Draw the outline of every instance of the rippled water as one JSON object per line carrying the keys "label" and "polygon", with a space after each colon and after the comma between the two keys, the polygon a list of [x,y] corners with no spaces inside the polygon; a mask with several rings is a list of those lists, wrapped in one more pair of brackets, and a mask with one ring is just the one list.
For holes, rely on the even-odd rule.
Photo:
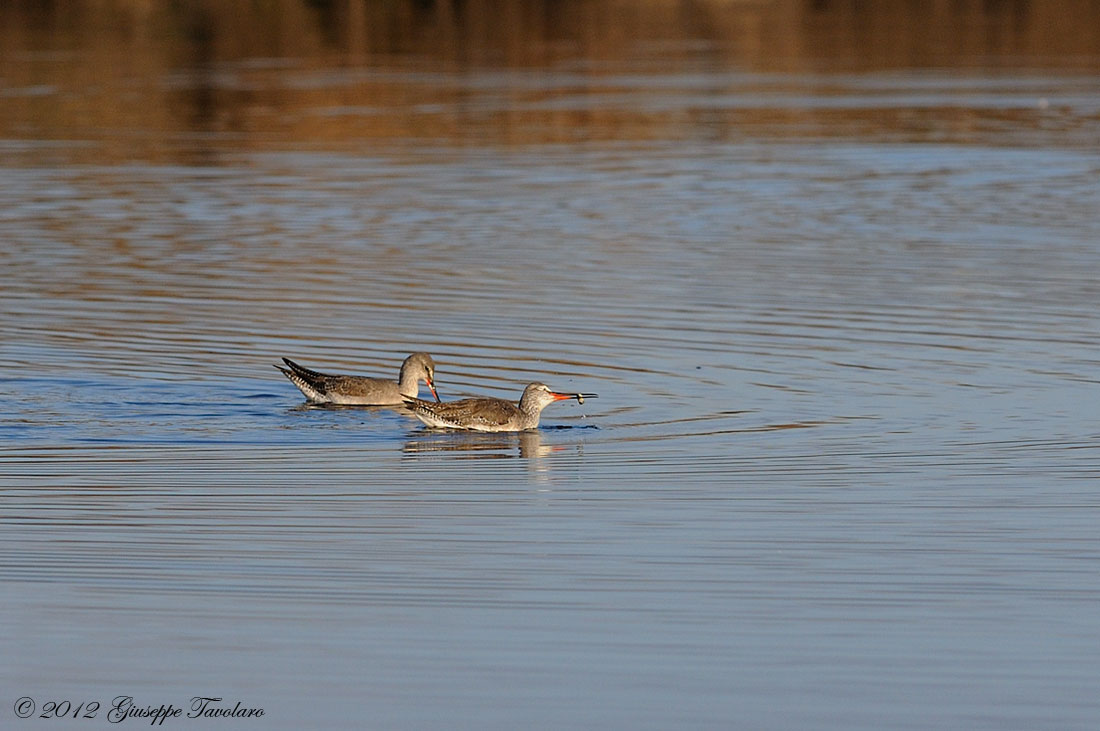
{"label": "rippled water", "polygon": [[[309,117],[421,121],[393,138],[351,131],[317,145],[306,135],[242,146],[234,136],[167,134],[164,154],[118,159],[114,146],[156,132],[122,122],[89,136],[42,131],[18,109],[6,113],[0,186],[0,467],[1,727],[10,723],[15,698],[178,705],[204,693],[266,709],[263,727],[478,728],[1096,728],[1100,669],[1099,413],[1100,127],[1096,77],[1066,71],[758,73],[620,65],[580,92],[573,71],[309,69],[254,61],[221,64],[214,90],[284,86]],[[494,436],[430,431],[398,408],[312,408],[273,366],[282,355],[329,372],[392,374],[410,351],[431,351],[444,400],[482,393],[513,398],[533,379],[600,398],[548,407],[538,432]],[[380,74],[415,97],[365,106],[333,100]],[[187,65],[146,81],[169,95],[194,83]],[[8,99],[65,94],[7,84]],[[443,135],[456,105],[466,104],[462,127]]]}

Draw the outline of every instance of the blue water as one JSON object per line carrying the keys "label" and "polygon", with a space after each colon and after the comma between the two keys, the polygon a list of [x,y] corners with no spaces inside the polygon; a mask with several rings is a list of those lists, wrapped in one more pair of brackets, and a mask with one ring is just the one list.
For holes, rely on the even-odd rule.
{"label": "blue water", "polygon": [[[450,142],[409,137],[339,150],[305,144],[242,149],[220,138],[166,143],[195,149],[175,162],[114,158],[104,142],[10,140],[0,175],[0,646],[0,727],[17,726],[16,699],[102,703],[125,694],[154,707],[208,694],[266,710],[263,719],[210,720],[211,727],[423,728],[1094,729],[1099,719],[1100,419],[1098,412],[1100,228],[1095,80],[1054,73],[961,78],[946,72],[790,76],[764,100],[749,93],[773,77],[647,71],[602,79],[614,93],[569,95],[575,75],[409,76],[409,83],[464,88],[486,113]],[[285,355],[322,371],[394,376],[405,354],[430,351],[444,400],[479,394],[515,398],[530,380],[600,398],[551,405],[536,432],[486,435],[430,431],[399,408],[312,408],[272,365]],[[489,113],[503,106],[535,115],[550,99],[555,110],[605,112],[610,121],[589,141],[511,141]],[[696,114],[703,86],[707,108],[838,109],[852,113],[823,137],[821,119],[738,125]],[[561,92],[517,102],[515,92],[542,85]],[[645,133],[611,140],[624,115]],[[349,104],[342,115],[398,114]],[[923,109],[935,124],[896,122]],[[319,88],[353,83],[336,70]]]}

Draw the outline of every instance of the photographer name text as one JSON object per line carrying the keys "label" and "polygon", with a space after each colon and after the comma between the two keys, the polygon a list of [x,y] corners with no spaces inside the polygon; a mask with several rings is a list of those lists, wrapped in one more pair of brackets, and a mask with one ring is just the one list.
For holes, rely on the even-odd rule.
{"label": "photographer name text", "polygon": [[39,705],[32,697],[24,696],[15,701],[13,710],[17,717],[100,719],[105,718],[109,723],[118,724],[128,721],[143,721],[152,726],[164,725],[165,721],[179,719],[244,718],[260,718],[266,714],[263,708],[247,706],[238,701],[231,705],[220,697],[206,696],[192,696],[188,704],[177,706],[172,703],[146,704],[137,702],[133,696],[121,695],[115,697],[108,707],[96,700],[73,701],[67,700],[46,700]]}

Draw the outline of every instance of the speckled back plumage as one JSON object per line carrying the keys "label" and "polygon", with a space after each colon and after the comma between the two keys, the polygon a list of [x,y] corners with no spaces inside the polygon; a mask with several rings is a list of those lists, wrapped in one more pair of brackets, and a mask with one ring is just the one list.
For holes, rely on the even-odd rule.
{"label": "speckled back plumage", "polygon": [[536,428],[539,424],[541,411],[556,399],[556,395],[545,384],[531,383],[525,390],[518,404],[503,399],[488,397],[478,397],[443,403],[434,403],[415,398],[405,399],[405,404],[419,420],[431,427],[495,432],[520,431]]}
{"label": "speckled back plumage", "polygon": [[[444,403],[435,403],[419,399],[406,399],[404,403],[421,421],[430,426],[443,428],[466,429],[481,431],[515,431],[533,427],[519,426],[523,415],[514,403],[502,399],[483,397],[485,398],[470,398]],[[533,426],[537,426],[537,416]]]}

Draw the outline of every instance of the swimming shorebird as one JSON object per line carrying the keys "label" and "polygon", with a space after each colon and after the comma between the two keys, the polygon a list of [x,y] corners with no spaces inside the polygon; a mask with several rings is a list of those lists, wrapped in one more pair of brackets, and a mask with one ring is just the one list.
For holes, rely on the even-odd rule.
{"label": "swimming shorebird", "polygon": [[550,403],[561,400],[575,399],[582,404],[585,398],[596,398],[597,394],[578,393],[572,394],[554,392],[544,384],[535,382],[527,386],[518,404],[503,399],[487,397],[478,397],[443,403],[434,403],[416,398],[405,398],[404,403],[420,421],[431,427],[482,431],[487,432],[509,432],[533,429],[538,426],[541,412]]}
{"label": "swimming shorebird", "polygon": [[310,402],[352,405],[400,405],[404,399],[418,397],[420,380],[424,381],[438,402],[439,397],[434,386],[435,364],[430,355],[422,352],[412,354],[403,361],[397,382],[388,379],[359,376],[326,374],[307,369],[284,357],[283,361],[288,367],[274,366],[296,385]]}

